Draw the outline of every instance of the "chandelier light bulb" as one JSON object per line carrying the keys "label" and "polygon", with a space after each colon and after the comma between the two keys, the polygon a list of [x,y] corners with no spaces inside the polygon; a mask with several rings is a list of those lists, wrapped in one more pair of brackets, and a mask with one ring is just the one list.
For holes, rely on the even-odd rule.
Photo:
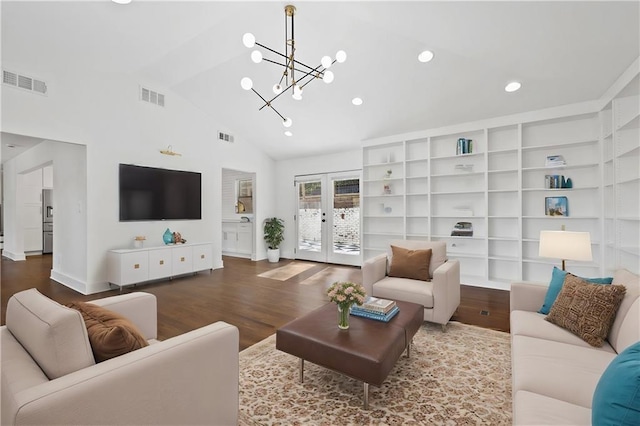
{"label": "chandelier light bulb", "polygon": [[252,61],[256,64],[261,62],[263,58],[263,56],[261,52],[257,50],[253,50],[255,51],[252,51],[251,56]]}
{"label": "chandelier light bulb", "polygon": [[302,95],[299,93],[294,93],[292,96],[293,99],[297,101],[303,100],[302,99]]}
{"label": "chandelier light bulb", "polygon": [[253,86],[253,83],[251,79],[247,77],[243,77],[241,81],[241,87],[245,90],[251,90]]}
{"label": "chandelier light bulb", "polygon": [[334,76],[333,72],[329,71],[325,71],[323,77],[323,81],[328,84],[334,81]]}
{"label": "chandelier light bulb", "polygon": [[345,51],[343,50],[341,50],[336,53],[336,60],[338,63],[342,63],[346,61],[347,55]]}
{"label": "chandelier light bulb", "polygon": [[287,117],[283,122],[283,126],[287,128],[291,127],[292,125],[292,121],[291,119]]}
{"label": "chandelier light bulb", "polygon": [[255,36],[251,33],[245,33],[242,38],[243,43],[245,47],[250,48],[252,48],[255,44]]}
{"label": "chandelier light bulb", "polygon": [[321,59],[321,65],[325,68],[330,68],[332,64],[332,60],[331,57],[327,56],[323,56]]}
{"label": "chandelier light bulb", "polygon": [[356,97],[352,99],[352,104],[356,106],[359,106],[363,104],[363,100],[360,98],[358,97]]}
{"label": "chandelier light bulb", "polygon": [[297,84],[296,83],[293,87],[293,95],[301,95],[303,91],[301,87]]}
{"label": "chandelier light bulb", "polygon": [[283,90],[282,86],[279,84],[275,84],[272,89],[275,95],[276,94],[280,94]]}
{"label": "chandelier light bulb", "polygon": [[290,131],[285,131],[284,134],[289,137],[293,136],[292,135],[292,132]]}

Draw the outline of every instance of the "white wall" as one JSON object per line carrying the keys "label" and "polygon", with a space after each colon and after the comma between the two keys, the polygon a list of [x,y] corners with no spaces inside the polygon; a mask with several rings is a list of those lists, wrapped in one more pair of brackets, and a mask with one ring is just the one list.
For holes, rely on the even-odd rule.
{"label": "white wall", "polygon": [[[283,160],[276,163],[276,189],[278,205],[276,211],[276,216],[285,220],[285,239],[281,247],[281,256],[285,258],[294,258],[294,250],[296,246],[296,231],[293,216],[296,210],[295,176],[356,170],[362,170],[362,151],[359,149],[350,151],[311,157]],[[258,228],[258,232],[262,237],[262,230]]]}
{"label": "white wall", "polygon": [[[252,171],[256,173],[258,199],[256,221],[274,214],[274,161],[251,144],[238,138],[233,144],[216,141],[215,136],[220,125],[201,111],[168,90],[151,83],[132,81],[126,76],[109,74],[101,75],[86,75],[72,69],[49,75],[39,74],[49,82],[49,96],[37,96],[24,91],[5,89],[2,93],[2,130],[7,132],[86,145],[86,200],[74,199],[71,204],[77,213],[86,218],[86,225],[80,222],[73,232],[82,233],[85,244],[62,247],[54,241],[58,258],[54,255],[54,270],[60,262],[60,273],[55,278],[83,293],[93,293],[107,289],[106,276],[106,253],[109,249],[131,247],[135,235],[146,235],[146,246],[162,244],[161,236],[166,228],[180,232],[190,242],[210,241],[214,243],[214,267],[221,267],[221,167]],[[118,163],[126,163],[202,172],[202,220],[193,221],[139,222],[119,222],[118,209]],[[138,84],[156,88],[166,95],[166,108],[138,101]],[[74,265],[73,272],[65,273],[67,263],[85,257],[84,268]],[[183,156],[167,156],[159,153],[169,145]],[[6,181],[15,181],[17,170],[8,166],[14,176],[5,176]],[[5,194],[5,202],[15,202],[16,194]],[[267,256],[262,247],[256,255],[259,259]],[[15,182],[8,182],[4,188],[14,188]],[[54,180],[57,191],[61,185]],[[53,236],[61,234],[61,229]]]}

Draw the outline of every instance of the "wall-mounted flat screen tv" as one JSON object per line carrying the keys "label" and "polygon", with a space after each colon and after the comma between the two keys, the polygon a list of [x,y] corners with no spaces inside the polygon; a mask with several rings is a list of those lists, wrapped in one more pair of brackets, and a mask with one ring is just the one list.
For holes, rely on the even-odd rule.
{"label": "wall-mounted flat screen tv", "polygon": [[120,221],[190,220],[201,219],[201,173],[185,171],[172,170],[134,165],[119,164],[119,183]]}

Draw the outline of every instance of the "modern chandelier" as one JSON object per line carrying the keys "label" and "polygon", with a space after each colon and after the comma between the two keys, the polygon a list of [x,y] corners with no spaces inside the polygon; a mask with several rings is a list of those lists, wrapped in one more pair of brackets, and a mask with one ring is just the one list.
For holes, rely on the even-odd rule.
{"label": "modern chandelier", "polygon": [[316,79],[321,79],[328,84],[334,80],[334,75],[332,71],[328,70],[335,62],[342,63],[346,60],[346,54],[344,50],[337,51],[335,59],[328,56],[322,56],[319,66],[313,67],[309,66],[295,59],[296,47],[294,35],[294,20],[296,9],[292,4],[284,7],[285,17],[285,46],[284,54],[257,42],[253,34],[247,33],[242,36],[243,44],[248,48],[259,47],[276,55],[276,60],[265,58],[260,50],[256,49],[251,52],[251,58],[254,63],[259,63],[263,60],[279,66],[283,68],[282,75],[272,88],[274,95],[269,100],[264,97],[253,88],[253,81],[247,77],[242,78],[241,87],[245,90],[252,90],[264,103],[259,110],[269,107],[281,118],[285,127],[291,127],[292,121],[290,117],[285,117],[273,107],[273,102],[282,95],[290,91],[293,100],[301,100],[304,87]]}

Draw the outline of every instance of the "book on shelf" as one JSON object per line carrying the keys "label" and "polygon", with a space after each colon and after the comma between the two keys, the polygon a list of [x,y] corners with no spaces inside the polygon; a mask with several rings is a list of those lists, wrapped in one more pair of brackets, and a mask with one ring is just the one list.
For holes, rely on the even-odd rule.
{"label": "book on shelf", "polygon": [[362,306],[357,306],[357,308],[364,310],[386,314],[388,312],[394,307],[396,306],[396,302],[391,300],[383,299],[370,296],[365,301]]}
{"label": "book on shelf", "polygon": [[399,313],[399,309],[398,306],[394,306],[389,312],[385,314],[373,312],[372,311],[364,310],[358,306],[352,306],[350,312],[351,315],[362,317],[379,321],[385,322],[389,322],[393,317]]}
{"label": "book on shelf", "polygon": [[459,138],[457,142],[456,151],[456,155],[469,154],[473,152],[473,144],[472,139],[460,138]]}
{"label": "book on shelf", "polygon": [[545,166],[548,167],[555,167],[562,166],[566,165],[566,161],[562,155],[550,155],[546,157]]}
{"label": "book on shelf", "polygon": [[473,227],[471,222],[457,222],[454,226],[453,230],[451,232],[451,236],[461,236],[472,237],[473,235]]}

